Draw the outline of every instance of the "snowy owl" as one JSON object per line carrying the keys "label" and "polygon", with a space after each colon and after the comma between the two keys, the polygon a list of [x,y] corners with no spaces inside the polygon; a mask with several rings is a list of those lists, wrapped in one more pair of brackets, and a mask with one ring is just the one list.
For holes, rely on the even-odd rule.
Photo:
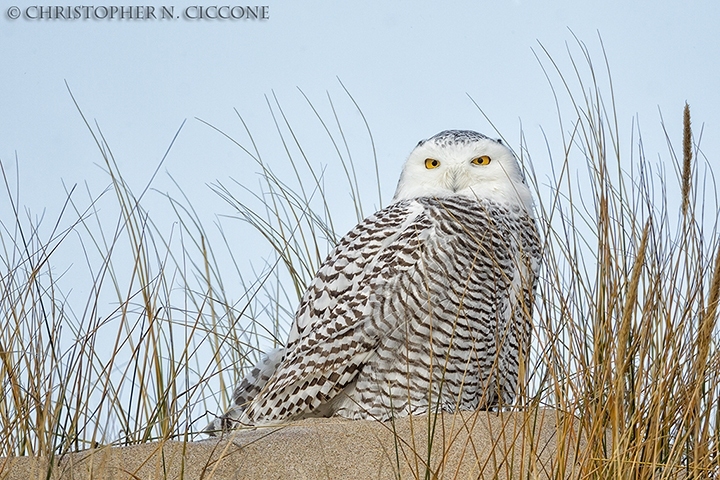
{"label": "snowy owl", "polygon": [[233,406],[204,430],[211,435],[245,425],[259,425],[310,417],[340,416],[352,419],[388,419],[412,414],[496,408],[512,403],[527,361],[536,278],[540,262],[539,239],[532,211],[532,196],[516,158],[504,144],[473,131],[447,130],[419,143],[405,162],[392,203],[355,226],[330,253],[302,297],[285,347],[270,352],[241,382],[233,393]]}

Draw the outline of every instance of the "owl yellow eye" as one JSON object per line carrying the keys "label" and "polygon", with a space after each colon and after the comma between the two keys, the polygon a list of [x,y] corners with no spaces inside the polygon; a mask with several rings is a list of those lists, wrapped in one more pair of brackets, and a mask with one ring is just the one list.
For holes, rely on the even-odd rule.
{"label": "owl yellow eye", "polygon": [[431,158],[427,158],[425,161],[425,165],[427,169],[432,169],[436,168],[440,166],[440,161]]}
{"label": "owl yellow eye", "polygon": [[475,165],[487,165],[491,162],[491,158],[487,155],[483,155],[472,160],[471,163]]}

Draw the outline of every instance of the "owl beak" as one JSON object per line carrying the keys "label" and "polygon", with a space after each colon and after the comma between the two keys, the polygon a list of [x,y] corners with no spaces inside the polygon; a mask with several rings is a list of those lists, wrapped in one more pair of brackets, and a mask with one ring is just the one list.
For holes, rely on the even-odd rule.
{"label": "owl beak", "polygon": [[464,187],[463,182],[463,178],[461,169],[455,168],[448,172],[447,183],[447,187],[455,193]]}

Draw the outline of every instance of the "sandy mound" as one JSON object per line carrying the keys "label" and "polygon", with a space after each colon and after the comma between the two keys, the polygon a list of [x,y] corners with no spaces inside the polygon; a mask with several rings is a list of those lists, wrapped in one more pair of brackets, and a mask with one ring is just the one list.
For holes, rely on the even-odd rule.
{"label": "sandy mound", "polygon": [[[49,476],[47,459],[19,458],[0,459],[0,479],[34,480],[43,478],[122,479],[255,479],[275,478],[290,479],[371,479],[426,478],[426,470],[431,478],[544,478],[561,468],[557,459],[561,457],[568,477],[573,468],[573,452],[585,450],[583,443],[576,438],[576,423],[553,410],[541,410],[532,414],[480,412],[462,415],[421,416],[397,420],[394,424],[334,419],[312,419],[283,426],[234,432],[222,439],[187,443],[171,441],[124,447],[102,448],[65,456],[54,464]],[[556,455],[558,447],[564,452]]]}

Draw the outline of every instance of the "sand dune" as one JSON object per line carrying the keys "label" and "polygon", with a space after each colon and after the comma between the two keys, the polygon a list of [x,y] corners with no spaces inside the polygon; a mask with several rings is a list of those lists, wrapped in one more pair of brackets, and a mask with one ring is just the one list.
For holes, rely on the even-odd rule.
{"label": "sand dune", "polygon": [[[482,412],[460,415],[444,414],[436,417],[418,416],[397,420],[395,424],[335,419],[311,419],[282,426],[234,432],[222,439],[191,442],[165,441],[125,447],[106,447],[68,455],[54,462],[49,475],[47,459],[28,457],[0,459],[0,479],[25,480],[45,479],[266,479],[370,479],[425,478],[426,468],[431,472],[430,478],[549,478],[549,472],[558,470],[557,459],[562,458],[569,477],[573,468],[574,452],[584,450],[582,441],[578,442],[576,421],[553,410],[539,410],[531,414]],[[559,446],[565,451],[562,455],[556,455]]]}

